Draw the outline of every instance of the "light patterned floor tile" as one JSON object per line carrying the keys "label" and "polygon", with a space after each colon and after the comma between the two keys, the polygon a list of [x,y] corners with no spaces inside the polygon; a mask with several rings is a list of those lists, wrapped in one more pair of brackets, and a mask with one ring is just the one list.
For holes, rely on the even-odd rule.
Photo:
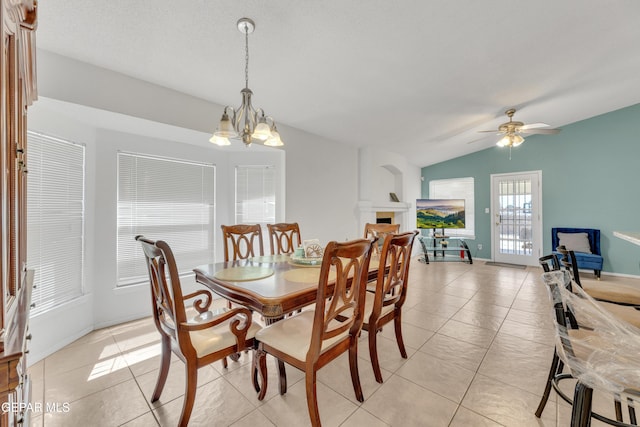
{"label": "light patterned floor tile", "polygon": [[396,374],[406,379],[453,401],[459,403],[462,399],[475,374],[475,371],[468,370],[448,361],[420,352],[418,352],[400,368],[396,372]]}
{"label": "light patterned floor tile", "polygon": [[[149,404],[154,407],[158,407],[184,395],[185,391],[185,366],[183,362],[179,360],[171,363],[166,382],[159,400]],[[152,395],[156,385],[159,369],[136,377],[137,383],[144,394],[147,401],[150,401]],[[197,378],[197,386],[196,396],[201,392],[202,386],[220,377],[220,374],[210,366],[204,366],[198,369]]]}
{"label": "light patterned floor tile", "polygon": [[[540,421],[533,414],[540,398],[553,354],[554,323],[539,268],[516,269],[487,266],[480,260],[472,265],[460,263],[411,263],[409,294],[403,312],[403,332],[409,358],[400,358],[392,324],[386,325],[378,336],[378,349],[385,383],[376,383],[371,367],[366,331],[359,341],[358,364],[365,402],[360,404],[355,398],[346,354],[322,368],[317,377],[318,397],[323,425],[351,427],[418,426],[568,426],[571,410],[553,391]],[[39,427],[77,425],[142,427],[175,426],[182,406],[184,381],[182,362],[173,355],[169,378],[160,403],[151,406],[148,400],[155,384],[160,354],[159,335],[148,317],[90,333],[29,368],[34,399],[53,404],[69,399],[70,409],[67,413],[41,412],[32,414],[31,425]],[[243,352],[238,362],[229,361],[227,370],[218,362],[201,369],[195,407],[190,426],[273,426],[282,427],[310,425],[303,372],[287,366],[288,391],[284,396],[278,395],[276,363],[269,362],[269,387],[265,400],[259,403],[251,382],[251,352]],[[594,395],[594,409],[611,416],[613,412],[613,396],[596,391]],[[573,381],[564,381],[561,388],[572,395]],[[215,299],[214,304],[225,305],[223,299]],[[605,425],[594,420],[592,426]]]}
{"label": "light patterned floor tile", "polygon": [[461,405],[483,416],[506,426],[522,427],[529,426],[555,426],[555,413],[545,412],[541,420],[536,418],[534,413],[540,400],[540,396],[520,389],[481,375],[476,375]]}
{"label": "light patterned floor tile", "polygon": [[465,408],[461,406],[458,409],[449,427],[498,427],[502,426],[502,425],[485,417]]}
{"label": "light patterned floor tile", "polygon": [[362,426],[371,427],[387,427],[391,425],[384,422],[370,413],[361,408],[359,408],[340,426],[343,427],[364,427]]}
{"label": "light patterned floor tile", "polygon": [[257,409],[247,415],[231,425],[231,427],[254,427],[258,426],[263,427],[275,427],[275,425],[263,414]]}
{"label": "light patterned floor tile", "polygon": [[[251,403],[229,383],[223,378],[219,378],[198,388],[189,424],[195,426],[227,426],[240,420],[254,410],[255,406]],[[161,426],[177,426],[182,409],[183,399],[177,398],[155,409],[154,412]]]}
{"label": "light patterned floor tile", "polygon": [[389,425],[400,425],[404,427],[423,426],[427,425],[435,427],[442,426],[448,426],[458,405],[454,402],[396,375],[385,381],[382,387],[362,404],[362,408]]}
{"label": "light patterned floor tile", "polygon": [[423,352],[448,361],[459,366],[469,370],[476,371],[487,352],[486,348],[478,346],[440,334],[436,334],[418,351]]}
{"label": "light patterned floor tile", "polygon": [[63,405],[60,412],[49,412],[44,414],[44,425],[48,427],[67,426],[79,426],[90,425],[94,427],[109,426],[117,426],[135,419],[147,413],[150,409],[134,380],[130,380],[85,397],[69,404],[69,410],[65,413]]}
{"label": "light patterned floor tile", "polygon": [[438,332],[438,333],[482,347],[488,348],[490,345],[494,337],[496,332],[489,329],[486,329],[481,327],[460,322],[453,320],[449,320]]}
{"label": "light patterned floor tile", "polygon": [[[272,422],[278,426],[306,426],[311,425],[307,405],[306,390],[304,380],[299,382],[290,387],[285,395],[277,395],[267,401],[264,405],[260,407],[260,411]],[[338,426],[350,417],[356,410],[359,407],[345,397],[326,386],[321,382],[317,382],[317,398],[321,421],[323,426]]]}

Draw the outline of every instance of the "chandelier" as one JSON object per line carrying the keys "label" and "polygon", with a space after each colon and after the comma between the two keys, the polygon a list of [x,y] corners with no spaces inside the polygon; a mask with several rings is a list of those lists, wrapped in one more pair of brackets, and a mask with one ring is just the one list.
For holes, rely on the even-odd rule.
{"label": "chandelier", "polygon": [[252,142],[259,141],[268,146],[282,146],[283,144],[272,116],[266,116],[262,108],[254,109],[251,102],[253,93],[248,87],[248,72],[249,58],[248,35],[254,31],[255,27],[254,21],[248,18],[241,18],[237,23],[238,30],[245,34],[245,88],[241,90],[242,104],[236,109],[229,106],[225,107],[219,124],[209,141],[218,145],[230,145],[229,139],[241,139],[248,148]]}

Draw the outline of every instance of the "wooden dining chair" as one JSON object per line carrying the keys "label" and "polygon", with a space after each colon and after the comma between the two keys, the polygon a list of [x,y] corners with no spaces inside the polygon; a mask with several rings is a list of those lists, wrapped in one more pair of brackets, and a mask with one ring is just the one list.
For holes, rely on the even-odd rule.
{"label": "wooden dining chair", "polygon": [[[136,236],[136,240],[141,243],[148,267],[151,289],[153,319],[157,329],[161,336],[161,364],[156,384],[151,399],[152,403],[157,401],[160,397],[166,382],[170,365],[172,352],[185,363],[185,394],[179,422],[180,426],[187,426],[194,405],[197,382],[197,370],[202,367],[253,346],[254,337],[260,326],[252,322],[251,312],[245,308],[237,308],[219,313],[214,313],[209,310],[212,302],[212,294],[204,289],[183,295],[178,271],[173,253],[166,242],[149,240],[142,236]],[[189,300],[193,301],[191,307],[187,310],[184,304]]]}
{"label": "wooden dining chair", "polygon": [[364,238],[378,238],[377,245],[373,249],[373,255],[378,255],[383,244],[386,236],[389,234],[399,233],[400,224],[374,223],[366,223],[364,230]]}
{"label": "wooden dining chair", "polygon": [[[264,398],[267,388],[266,353],[270,354],[280,360],[305,372],[307,404],[312,426],[321,426],[316,393],[316,372],[343,353],[348,351],[352,384],[358,401],[364,401],[358,371],[357,345],[363,319],[364,297],[373,241],[366,239],[360,239],[341,243],[333,241],[326,246],[319,274],[318,291],[314,310],[306,310],[291,317],[286,318],[264,328],[256,335],[257,347],[253,362],[253,381],[260,401]],[[337,321],[338,316],[346,317],[345,321]]]}
{"label": "wooden dining chair", "polygon": [[378,274],[376,282],[375,293],[367,292],[365,297],[364,320],[362,329],[368,331],[369,353],[376,381],[382,384],[383,380],[377,353],[377,334],[384,325],[393,321],[397,343],[401,356],[406,359],[407,355],[403,340],[401,324],[402,308],[407,295],[408,277],[413,244],[419,231],[413,231],[400,234],[390,234],[386,237],[380,254]]}
{"label": "wooden dining chair", "polygon": [[224,261],[227,262],[250,258],[256,256],[264,256],[262,230],[260,224],[239,224],[237,225],[221,225],[224,245]]}
{"label": "wooden dining chair", "polygon": [[298,223],[279,223],[275,224],[268,224],[267,226],[269,234],[269,240],[271,252],[271,255],[288,254],[292,253],[302,244],[300,231]]}

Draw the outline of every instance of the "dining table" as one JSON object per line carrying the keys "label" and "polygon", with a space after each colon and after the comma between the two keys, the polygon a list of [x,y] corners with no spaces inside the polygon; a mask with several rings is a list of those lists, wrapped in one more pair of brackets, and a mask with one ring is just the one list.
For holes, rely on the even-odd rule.
{"label": "dining table", "polygon": [[[311,259],[297,258],[289,253],[279,255],[261,256],[240,260],[215,263],[199,266],[194,269],[196,281],[220,296],[234,303],[245,307],[262,316],[266,326],[282,319],[287,315],[315,303],[317,294],[322,258]],[[379,269],[379,258],[371,256],[368,274],[368,281],[375,280]],[[280,393],[284,394],[287,389],[284,362],[278,360],[278,366],[281,374]],[[331,275],[328,283],[331,285]]]}

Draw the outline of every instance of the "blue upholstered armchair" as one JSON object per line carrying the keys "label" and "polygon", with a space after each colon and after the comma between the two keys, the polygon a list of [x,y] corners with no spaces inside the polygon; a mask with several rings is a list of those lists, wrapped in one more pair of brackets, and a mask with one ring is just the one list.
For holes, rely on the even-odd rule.
{"label": "blue upholstered armchair", "polygon": [[579,268],[584,269],[592,269],[598,279],[600,278],[603,262],[600,245],[600,230],[587,228],[552,228],[552,249],[553,253],[561,256],[555,249],[560,245],[565,245],[567,249],[575,251],[575,257]]}

